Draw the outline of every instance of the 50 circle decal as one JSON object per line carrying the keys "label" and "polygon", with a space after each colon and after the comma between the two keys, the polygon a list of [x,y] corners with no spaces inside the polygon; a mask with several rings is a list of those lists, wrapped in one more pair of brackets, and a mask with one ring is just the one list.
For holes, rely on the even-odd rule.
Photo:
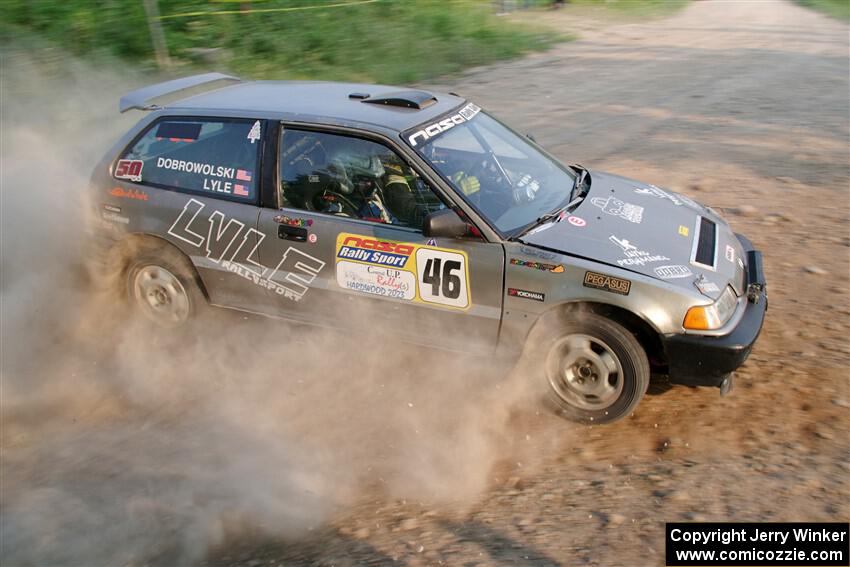
{"label": "50 circle decal", "polygon": [[470,306],[468,259],[463,251],[440,248],[432,246],[398,242],[344,233],[338,236],[336,250],[336,279],[339,286],[348,290],[382,297],[444,306],[452,308],[465,309]]}
{"label": "50 circle decal", "polygon": [[121,159],[117,162],[116,167],[114,172],[114,176],[119,179],[125,179],[136,182],[141,182],[142,178],[142,171],[144,162],[140,160]]}

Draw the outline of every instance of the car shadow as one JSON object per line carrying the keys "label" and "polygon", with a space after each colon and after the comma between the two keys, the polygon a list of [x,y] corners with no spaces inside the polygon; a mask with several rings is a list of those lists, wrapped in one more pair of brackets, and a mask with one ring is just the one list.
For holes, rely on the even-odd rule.
{"label": "car shadow", "polygon": [[408,564],[401,558],[395,558],[383,553],[365,540],[347,536],[329,528],[319,530],[306,538],[293,541],[284,541],[279,538],[256,536],[241,539],[237,542],[230,542],[213,549],[199,565],[206,567],[237,567],[261,565],[335,565],[339,566],[354,565],[390,565],[403,567]]}
{"label": "car shadow", "polygon": [[657,374],[653,373],[650,377],[650,382],[647,390],[646,395],[651,396],[655,396],[664,394],[672,389],[674,386],[670,381],[668,376],[664,374]]}
{"label": "car shadow", "polygon": [[561,563],[529,545],[518,541],[491,527],[475,521],[461,523],[446,521],[440,522],[444,529],[454,534],[459,540],[475,543],[488,553],[492,562],[486,560],[485,563],[497,565],[510,564],[559,566]]}

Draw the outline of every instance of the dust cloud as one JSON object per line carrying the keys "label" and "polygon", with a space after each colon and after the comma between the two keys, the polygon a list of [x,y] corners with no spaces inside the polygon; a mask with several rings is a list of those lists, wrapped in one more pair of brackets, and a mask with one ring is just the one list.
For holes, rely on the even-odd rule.
{"label": "dust cloud", "polygon": [[417,350],[374,336],[349,337],[221,311],[213,323],[190,329],[179,337],[150,330],[133,319],[115,297],[98,290],[86,272],[86,188],[92,167],[104,152],[139,116],[117,114],[118,96],[149,81],[113,68],[91,68],[47,52],[35,55],[3,53],[2,102],[2,276],[0,292],[2,303],[2,390],[0,559],[11,565],[124,565],[188,563],[202,559],[210,548],[249,530],[294,539],[329,521],[366,495],[431,503],[471,501],[487,485],[491,469],[512,444],[511,409],[529,394],[521,381],[504,378],[505,369],[435,351]]}

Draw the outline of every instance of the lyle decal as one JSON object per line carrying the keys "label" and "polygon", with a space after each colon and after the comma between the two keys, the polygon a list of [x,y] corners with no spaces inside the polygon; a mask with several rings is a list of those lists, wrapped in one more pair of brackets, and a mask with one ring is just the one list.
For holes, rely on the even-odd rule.
{"label": "lyle decal", "polygon": [[292,247],[288,248],[274,267],[265,266],[257,260],[257,250],[266,235],[252,228],[248,228],[237,219],[227,217],[221,211],[213,210],[208,214],[201,215],[205,208],[205,204],[193,198],[184,205],[183,209],[168,231],[171,236],[199,249],[210,260],[229,272],[234,273],[262,287],[297,302],[309,291],[309,286],[325,266],[324,262]]}

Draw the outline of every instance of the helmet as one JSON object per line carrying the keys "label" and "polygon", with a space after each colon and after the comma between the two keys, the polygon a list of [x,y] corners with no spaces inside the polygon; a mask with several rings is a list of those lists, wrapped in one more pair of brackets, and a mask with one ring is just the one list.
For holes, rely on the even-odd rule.
{"label": "helmet", "polygon": [[336,190],[341,193],[346,195],[350,195],[354,189],[350,179],[345,162],[341,159],[336,157],[329,160],[327,166],[327,172],[329,176],[337,185]]}
{"label": "helmet", "polygon": [[408,167],[406,165],[395,153],[389,152],[381,156],[380,160],[386,175],[397,175],[404,176]]}
{"label": "helmet", "polygon": [[384,168],[380,159],[376,156],[353,151],[348,148],[341,148],[330,156],[329,163],[334,163],[344,168],[349,177],[356,175],[367,175],[375,177],[381,177],[384,173]]}

